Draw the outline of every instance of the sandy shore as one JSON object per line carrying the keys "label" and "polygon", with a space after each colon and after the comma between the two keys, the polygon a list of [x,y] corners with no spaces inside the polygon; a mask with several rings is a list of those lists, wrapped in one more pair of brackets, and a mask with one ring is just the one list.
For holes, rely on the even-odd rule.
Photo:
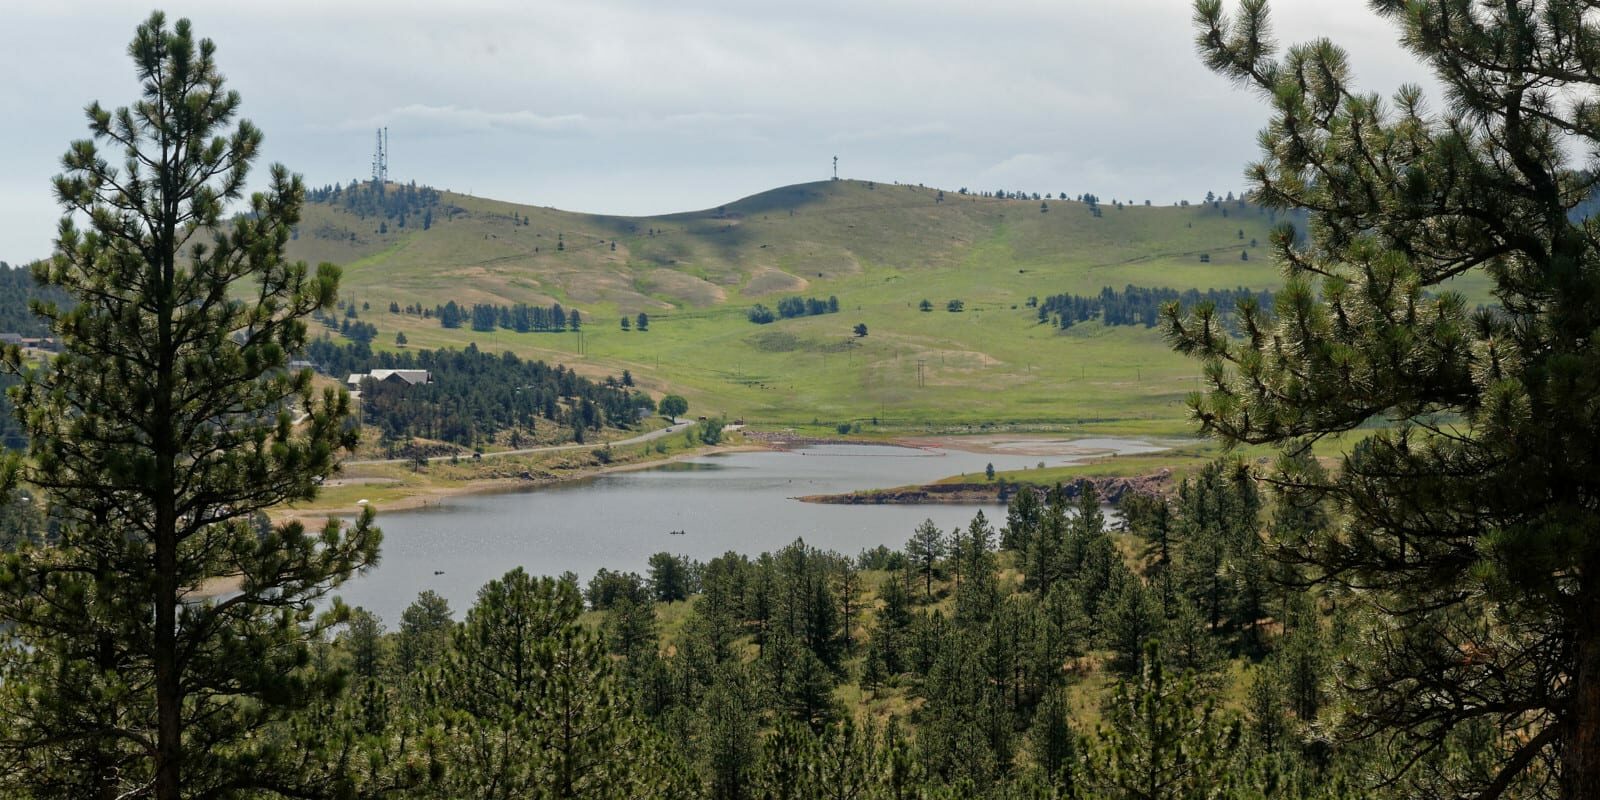
{"label": "sandy shore", "polygon": [[[489,478],[465,480],[432,487],[420,487],[408,494],[373,505],[376,510],[383,512],[416,510],[441,505],[450,498],[467,495],[519,491],[592,478],[606,474],[647,469],[671,463],[713,454],[768,450],[773,448],[759,444],[741,444],[705,448],[692,452],[680,453],[669,457],[579,470],[558,477],[529,480],[521,478]],[[325,506],[314,505],[300,508],[288,507],[273,510],[268,516],[276,523],[299,521],[309,529],[320,528],[329,517],[342,517],[357,514],[363,506],[356,505]],[[356,477],[329,481],[330,485],[359,485],[365,483],[393,482],[389,479],[373,479]]]}

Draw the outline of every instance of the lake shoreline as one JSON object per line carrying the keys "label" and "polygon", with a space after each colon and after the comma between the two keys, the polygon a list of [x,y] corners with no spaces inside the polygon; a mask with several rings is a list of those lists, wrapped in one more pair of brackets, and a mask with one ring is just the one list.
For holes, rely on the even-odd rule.
{"label": "lake shoreline", "polygon": [[[801,496],[793,499],[807,503],[835,505],[927,505],[950,504],[962,505],[983,504],[1005,505],[1010,497],[1023,490],[1043,491],[1048,487],[1032,484],[989,482],[938,482],[885,489]],[[1078,482],[1062,483],[1062,491],[1069,498],[1077,497],[1082,482],[1092,483],[1102,501],[1115,504],[1130,493],[1147,493],[1162,494],[1171,490],[1172,470],[1164,469],[1146,475],[1085,477]]]}
{"label": "lake shoreline", "polygon": [[[433,485],[412,487],[403,494],[370,505],[380,512],[405,512],[434,508],[458,497],[527,491],[588,480],[608,474],[642,470],[710,455],[758,451],[786,452],[816,446],[842,445],[913,449],[925,452],[955,451],[978,454],[1013,455],[1023,454],[1084,459],[1086,463],[1111,454],[1107,448],[1094,445],[1103,439],[1073,439],[1057,433],[1036,435],[918,435],[869,440],[798,435],[789,432],[743,430],[738,443],[697,448],[663,457],[647,457],[627,463],[578,467],[557,472],[529,470],[516,477],[445,478]],[[793,498],[805,503],[839,505],[904,505],[1003,504],[1006,498],[1002,485],[958,479],[953,475],[938,482],[881,489],[801,496]],[[269,518],[276,524],[298,521],[310,528],[320,528],[329,517],[349,517],[361,512],[363,504],[313,504],[303,508],[285,507],[269,512]],[[1096,479],[1102,496],[1116,498],[1128,491],[1160,491],[1166,484],[1160,469],[1145,474]],[[331,485],[384,484],[388,479],[357,475],[337,480]],[[1158,449],[1170,449],[1170,443],[1163,443]],[[1019,485],[1013,480],[1010,492]]]}
{"label": "lake shoreline", "polygon": [[[572,470],[560,475],[543,474],[539,477],[495,478],[475,478],[448,482],[441,485],[419,488],[405,495],[371,507],[380,512],[414,511],[442,505],[448,500],[464,496],[529,491],[551,486],[588,480],[607,474],[648,469],[667,464],[715,454],[781,449],[761,444],[740,443],[705,447],[660,458],[648,458],[633,462]],[[275,525],[298,521],[309,528],[319,527],[330,517],[354,516],[365,506],[313,506],[305,508],[286,507],[272,510],[268,515]]]}
{"label": "lake shoreline", "polygon": [[[364,498],[382,511],[377,522],[384,535],[382,562],[339,589],[344,601],[395,620],[419,591],[433,590],[457,607],[469,606],[482,586],[516,565],[538,575],[576,574],[582,579],[602,569],[644,572],[652,555],[666,551],[703,563],[728,552],[773,552],[798,540],[824,551],[851,554],[880,546],[897,547],[920,525],[932,519],[942,529],[964,526],[980,511],[991,517],[1003,510],[993,499],[972,503],[846,505],[797,502],[796,496],[930,483],[981,482],[989,465],[1012,486],[1027,482],[1018,474],[1052,484],[1061,470],[1120,470],[1124,474],[1160,469],[1163,453],[1137,458],[1120,455],[1155,449],[1149,441],[1083,439],[1073,443],[1043,437],[995,442],[995,454],[937,448],[903,449],[854,443],[767,448],[735,436],[725,447],[684,449],[678,455],[617,451],[605,466],[591,452],[539,465],[505,463],[479,470],[476,464],[441,465],[418,473],[387,465],[379,475],[406,483],[336,487],[322,502],[348,520]],[[1086,463],[1085,453],[1114,451],[1106,463]],[[473,477],[515,479],[525,472],[546,485],[530,480],[470,481]],[[402,500],[422,511],[390,513]],[[416,488],[426,497],[404,499]]]}

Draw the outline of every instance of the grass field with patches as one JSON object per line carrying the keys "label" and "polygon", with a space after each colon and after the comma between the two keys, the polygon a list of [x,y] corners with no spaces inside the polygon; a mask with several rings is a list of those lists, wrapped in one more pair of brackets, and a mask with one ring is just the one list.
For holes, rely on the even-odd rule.
{"label": "grass field with patches", "polygon": [[[1181,399],[1196,387],[1199,365],[1170,351],[1156,330],[1085,323],[1063,332],[1037,322],[1027,297],[1135,285],[1177,288],[1273,288],[1282,282],[1266,246],[1273,221],[1265,211],[1235,203],[1181,207],[1101,204],[1098,218],[1081,202],[984,199],[913,186],[837,181],[780,188],[708,211],[646,218],[585,215],[446,193],[430,230],[387,228],[328,204],[309,204],[292,256],[344,265],[343,297],[371,307],[360,316],[379,327],[378,348],[391,348],[402,330],[413,347],[479,347],[564,363],[588,374],[616,374],[627,368],[647,389],[685,394],[695,413],[723,413],[766,427],[833,426],[847,421],[901,431],[966,425],[1153,434],[1187,433]],[[388,312],[390,302],[431,306],[446,303],[559,303],[583,311],[583,334],[442,329],[435,320]],[[754,325],[745,318],[748,307],[792,294],[839,298],[840,313]],[[619,318],[649,313],[649,332],[621,331]],[[959,314],[944,310],[952,298],[966,304]],[[867,337],[851,335],[858,322],[868,327]]]}
{"label": "grass field with patches", "polygon": [[[1083,478],[1134,477],[1148,475],[1164,470],[1171,470],[1174,481],[1182,480],[1219,459],[1227,458],[1262,463],[1275,459],[1281,451],[1272,445],[1242,445],[1229,449],[1213,439],[1201,439],[1157,452],[1122,455],[1105,455],[1077,464],[997,472],[994,480],[1045,487],[1072,483]],[[1318,439],[1310,445],[1310,454],[1330,465],[1349,449],[1351,444],[1365,437],[1370,431],[1362,429],[1341,436]],[[975,480],[975,476],[957,475],[942,479],[936,483],[968,483]]]}

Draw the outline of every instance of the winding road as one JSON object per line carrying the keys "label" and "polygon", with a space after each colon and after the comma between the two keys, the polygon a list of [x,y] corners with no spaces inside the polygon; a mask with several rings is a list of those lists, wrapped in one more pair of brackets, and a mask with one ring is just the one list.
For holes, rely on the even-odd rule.
{"label": "winding road", "polygon": [[[483,453],[480,458],[487,459],[501,457],[571,450],[592,449],[608,444],[612,446],[624,446],[648,442],[680,432],[696,423],[679,419],[668,427],[629,438],[608,442],[556,445]],[[413,459],[406,458],[384,459],[354,460],[342,462],[344,466],[395,464],[406,464],[413,463]],[[427,458],[428,462],[439,462],[461,457],[460,453]]]}

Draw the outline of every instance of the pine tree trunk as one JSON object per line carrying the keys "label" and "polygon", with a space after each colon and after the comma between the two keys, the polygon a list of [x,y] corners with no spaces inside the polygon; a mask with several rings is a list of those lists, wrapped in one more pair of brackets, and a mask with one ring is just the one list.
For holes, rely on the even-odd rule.
{"label": "pine tree trunk", "polygon": [[[176,478],[177,450],[172,423],[177,361],[173,337],[174,310],[170,301],[175,274],[174,232],[171,222],[162,231],[161,243],[164,254],[158,285],[161,292],[156,322],[157,374],[150,420],[156,462],[152,483],[154,506],[153,546],[155,562],[154,665],[157,720],[158,725],[155,794],[157,800],[181,800],[182,722],[182,678],[178,661],[177,610],[179,600]],[[175,202],[166,202],[166,221],[176,220],[178,212]],[[163,180],[170,180],[170,170],[166,170]],[[172,197],[170,189],[162,194]]]}
{"label": "pine tree trunk", "polygon": [[[1587,800],[1600,797],[1600,568],[1586,570],[1584,588],[1580,595],[1580,607],[1589,611],[1581,615],[1575,640],[1576,664],[1572,677],[1570,707],[1564,738],[1562,773],[1562,797],[1566,800]],[[1600,560],[1600,555],[1590,558],[1591,565]]]}
{"label": "pine tree trunk", "polygon": [[[117,800],[121,795],[115,747],[115,743],[101,741],[93,750],[91,765],[94,783],[93,796],[95,800]],[[117,654],[114,642],[109,635],[102,632],[97,637],[95,662],[97,667],[104,672],[110,672],[118,669]]]}
{"label": "pine tree trunk", "polygon": [[158,509],[157,518],[158,531],[164,534],[155,544],[156,578],[154,655],[155,686],[158,730],[155,795],[158,800],[180,800],[181,784],[180,762],[182,753],[181,704],[181,681],[177,661],[176,620],[178,589],[176,582],[176,546],[172,511],[170,506]]}

